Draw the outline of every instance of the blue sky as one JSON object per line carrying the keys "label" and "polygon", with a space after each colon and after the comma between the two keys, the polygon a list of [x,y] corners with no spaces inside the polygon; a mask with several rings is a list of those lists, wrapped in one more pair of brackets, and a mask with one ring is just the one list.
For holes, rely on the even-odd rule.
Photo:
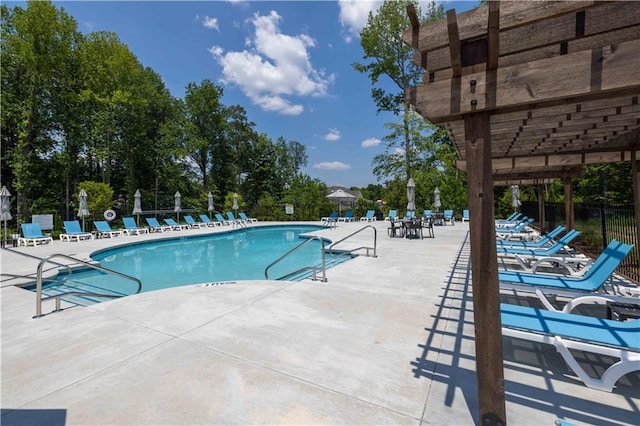
{"label": "blue sky", "polygon": [[[398,119],[387,113],[376,115],[376,107],[370,96],[371,84],[367,76],[356,72],[351,64],[362,61],[362,51],[358,34],[366,20],[369,11],[378,7],[380,2],[360,0],[328,1],[236,1],[143,1],[135,2],[113,1],[57,1],[53,3],[77,19],[80,32],[103,31],[115,32],[144,66],[150,67],[161,76],[172,95],[183,98],[186,84],[207,79],[224,88],[223,104],[228,105],[242,104],[257,131],[268,135],[274,140],[280,136],[303,143],[307,147],[308,163],[303,172],[330,185],[362,187],[377,182],[372,172],[372,158],[386,149],[380,140],[388,133],[383,124]],[[477,1],[463,2],[445,2],[445,10],[455,8],[458,13],[478,5]]]}

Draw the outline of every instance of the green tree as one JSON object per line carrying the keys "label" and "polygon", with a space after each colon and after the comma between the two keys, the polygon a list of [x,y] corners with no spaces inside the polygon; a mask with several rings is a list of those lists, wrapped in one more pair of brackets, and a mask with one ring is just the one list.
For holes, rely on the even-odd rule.
{"label": "green tree", "polygon": [[[385,0],[375,14],[370,12],[367,23],[360,33],[361,45],[364,52],[363,59],[368,62],[352,64],[356,70],[368,76],[372,84],[372,97],[378,108],[378,112],[387,111],[402,117],[402,133],[404,149],[404,169],[406,181],[412,176],[411,166],[413,149],[411,143],[409,123],[411,114],[411,108],[404,95],[406,88],[421,84],[423,69],[413,62],[413,49],[403,41],[402,34],[406,29],[411,27],[407,12],[408,3],[412,3],[421,22],[430,21],[444,17],[444,9],[442,5],[437,6],[433,1],[428,4],[427,13],[423,15],[417,1]],[[386,76],[391,83],[392,89],[385,89],[380,80],[380,76]]]}
{"label": "green tree", "polygon": [[326,194],[327,188],[324,183],[305,174],[299,173],[292,178],[289,186],[285,191],[283,197],[283,204],[290,204],[294,205],[294,214],[293,219],[298,220],[316,220],[321,217],[321,212],[326,200]]}

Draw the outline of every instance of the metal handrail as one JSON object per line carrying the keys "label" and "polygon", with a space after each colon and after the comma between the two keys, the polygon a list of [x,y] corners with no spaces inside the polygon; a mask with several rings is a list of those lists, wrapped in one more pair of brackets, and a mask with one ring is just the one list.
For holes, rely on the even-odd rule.
{"label": "metal handrail", "polygon": [[377,229],[371,225],[367,225],[350,234],[339,240],[333,243],[329,247],[329,253],[333,255],[333,248],[338,244],[359,233],[368,228],[373,229],[374,233],[374,244],[373,248],[365,246],[358,247],[350,250],[348,250],[348,254],[361,249],[366,249],[366,256],[369,257],[369,250],[373,249],[373,257],[377,257],[376,253],[377,249]]}
{"label": "metal handrail", "polygon": [[[76,295],[112,298],[123,297],[115,295],[90,292],[86,292],[74,291],[62,293],[44,298],[42,298],[42,271],[44,264],[48,262],[51,258],[57,257],[66,259],[71,261],[99,271],[118,276],[122,278],[131,280],[137,283],[138,287],[134,294],[140,293],[142,286],[142,282],[137,278],[115,271],[63,254],[53,254],[41,260],[38,265],[36,279],[36,314],[34,318],[42,317],[42,301],[55,299],[56,301],[54,312],[60,310],[60,299],[64,296]],[[64,265],[69,271],[70,276],[72,272],[68,265]]]}
{"label": "metal handrail", "polygon": [[[270,280],[268,273],[269,269],[287,257],[312,241],[317,240],[321,241],[322,269],[321,267],[322,274],[322,278],[320,279],[323,283],[327,281],[326,274],[325,243],[325,239],[318,236],[310,236],[306,240],[283,255],[270,264],[265,268],[265,279]],[[276,279],[281,279],[285,277],[288,277],[297,273],[309,270],[313,270],[313,276],[312,280],[316,281],[317,277],[316,273],[319,268],[313,266],[309,266],[300,269],[294,272],[290,273]]]}

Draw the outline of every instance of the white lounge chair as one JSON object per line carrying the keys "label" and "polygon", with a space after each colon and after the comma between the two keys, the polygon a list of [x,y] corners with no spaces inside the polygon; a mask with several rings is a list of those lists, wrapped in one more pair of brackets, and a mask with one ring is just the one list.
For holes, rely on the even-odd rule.
{"label": "white lounge chair", "polygon": [[74,240],[80,242],[78,241],[89,239],[93,239],[93,234],[90,232],[82,232],[79,221],[75,220],[73,221],[65,221],[63,222],[65,233],[59,235],[60,240],[69,242]]}
{"label": "white lounge chair", "polygon": [[[617,321],[580,315],[549,311],[515,305],[501,304],[502,332],[504,336],[540,343],[553,345],[571,369],[585,385],[592,388],[611,392],[618,380],[627,373],[640,370],[640,320]],[[591,377],[577,361],[570,350],[575,350],[618,358],[619,360],[611,366],[598,378]]]}
{"label": "white lounge chair", "polygon": [[21,225],[23,237],[18,238],[18,246],[24,245],[25,246],[32,244],[34,247],[39,244],[44,244],[53,243],[52,237],[43,235],[42,230],[39,223],[35,222],[33,223],[25,223]]}

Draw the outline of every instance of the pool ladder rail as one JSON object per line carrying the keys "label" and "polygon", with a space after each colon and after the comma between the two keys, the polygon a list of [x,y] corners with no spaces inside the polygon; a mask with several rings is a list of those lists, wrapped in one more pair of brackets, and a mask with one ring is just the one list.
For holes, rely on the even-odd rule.
{"label": "pool ladder rail", "polygon": [[[312,271],[312,281],[318,281],[327,282],[326,271],[326,258],[325,239],[319,236],[311,236],[301,243],[274,261],[265,268],[265,279],[270,280],[269,273],[269,269],[277,264],[312,241],[320,241],[321,245],[321,256],[322,258],[321,267],[313,266],[307,266],[274,279],[277,280],[283,280],[300,274],[308,271]],[[377,241],[377,229],[371,225],[367,225],[337,241],[329,246],[328,250],[330,254],[334,254],[333,249],[337,244],[341,243],[364,230],[370,227],[374,232],[374,238],[373,247],[363,246],[346,250],[340,252],[343,254],[354,254],[352,253],[365,248],[367,258],[370,254],[370,250],[374,251],[372,257],[377,257],[376,253]],[[320,271],[321,277],[317,278]]]}
{"label": "pool ladder rail", "polygon": [[[93,263],[88,262],[66,255],[57,253],[42,259],[38,264],[36,278],[36,314],[33,318],[38,318],[42,316],[42,302],[52,299],[55,299],[55,308],[53,312],[61,311],[61,298],[69,296],[99,297],[110,298],[116,298],[123,297],[123,295],[110,294],[84,291],[70,291],[48,296],[43,298],[42,294],[43,278],[42,274],[44,265],[49,262],[54,258],[63,258],[77,264],[109,274],[133,281],[137,284],[137,289],[134,294],[140,293],[142,286],[142,282],[137,278],[115,271],[105,268]],[[65,267],[67,270],[70,277],[73,271],[69,265],[65,265],[57,263],[55,264]]]}

